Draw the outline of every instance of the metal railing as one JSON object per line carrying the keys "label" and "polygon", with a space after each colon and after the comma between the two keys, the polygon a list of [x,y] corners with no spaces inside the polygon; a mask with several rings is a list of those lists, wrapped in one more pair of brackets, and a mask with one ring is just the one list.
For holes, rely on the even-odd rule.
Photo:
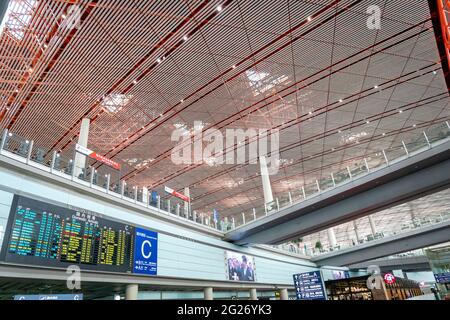
{"label": "metal railing", "polygon": [[[78,168],[75,164],[75,158],[55,152],[50,153],[44,148],[35,145],[32,141],[4,129],[0,142],[0,150],[1,154],[83,185],[139,205],[150,208],[161,214],[171,216],[223,232],[227,232],[260,219],[268,215],[274,214],[293,205],[354,180],[374,171],[391,165],[409,157],[427,150],[450,139],[450,125],[447,121],[440,124],[433,126],[411,141],[403,141],[399,144],[390,148],[370,153],[352,166],[347,166],[319,180],[314,181],[301,187],[297,190],[292,190],[286,194],[276,195],[274,201],[240,214],[223,218],[219,221],[214,221],[212,217],[200,214],[183,203],[176,202],[170,199],[164,199],[158,196],[154,199],[148,189],[129,185],[116,173],[90,166],[83,168]],[[313,251],[291,243],[271,247],[307,256]]]}
{"label": "metal railing", "polygon": [[275,200],[244,212],[230,216],[230,231],[238,228],[270,215],[275,214],[280,211],[309,199],[313,198],[325,192],[360,178],[372,172],[392,165],[419,153],[426,151],[444,142],[450,140],[450,125],[447,121],[430,127],[419,135],[409,141],[402,141],[389,148],[370,153],[362,157],[351,166],[346,166],[335,172],[330,173],[329,177],[324,177],[306,184],[297,189],[284,194],[279,194],[274,196]]}
{"label": "metal railing", "polygon": [[[310,250],[308,256],[317,256],[341,250],[360,246],[377,240],[389,238],[404,233],[414,230],[416,230],[450,221],[450,211],[438,214],[434,214],[424,217],[412,219],[409,221],[399,224],[394,227],[389,227],[389,230],[379,229],[375,235],[370,234],[357,242],[353,242],[352,240],[339,241],[338,245],[334,247],[328,245],[319,250],[314,248]],[[406,254],[398,254],[394,257],[404,257]],[[418,252],[421,250],[415,250]]]}
{"label": "metal railing", "polygon": [[229,229],[229,225],[226,220],[215,222],[209,217],[204,216],[191,209],[189,205],[169,199],[164,199],[159,196],[153,198],[148,189],[141,187],[131,185],[121,179],[118,173],[103,167],[98,169],[93,166],[80,167],[76,165],[75,157],[71,157],[57,152],[49,153],[46,149],[35,145],[34,142],[4,129],[0,142],[0,153],[5,156],[50,173],[82,185],[124,200],[152,209],[158,213],[192,223],[201,225],[206,228],[213,229],[224,232]]}

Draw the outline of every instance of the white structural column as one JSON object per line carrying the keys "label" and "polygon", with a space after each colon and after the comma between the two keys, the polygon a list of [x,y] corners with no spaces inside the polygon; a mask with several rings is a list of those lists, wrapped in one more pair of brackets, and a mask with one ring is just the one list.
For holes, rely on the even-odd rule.
{"label": "white structural column", "polygon": [[375,224],[373,220],[372,214],[371,216],[370,214],[368,217],[369,221],[372,234],[375,235],[377,232]]}
{"label": "white structural column", "polygon": [[137,300],[138,296],[138,285],[136,284],[130,284],[126,286],[126,300]]}
{"label": "white structural column", "polygon": [[204,300],[213,300],[213,288],[211,287],[208,287],[204,288]]}
{"label": "white structural column", "polygon": [[256,288],[251,288],[250,291],[250,300],[258,300],[257,297],[257,292]]}
{"label": "white structural column", "polygon": [[[184,207],[185,215],[188,219],[189,216],[190,206],[190,203],[185,201],[184,203]],[[184,195],[190,198],[190,192],[189,187],[185,187],[184,190]]]}
{"label": "white structural column", "polygon": [[288,290],[286,289],[281,289],[279,290],[280,296],[280,300],[288,300]]}
{"label": "white structural column", "polygon": [[264,199],[265,203],[269,203],[273,202],[273,195],[267,166],[266,157],[264,156],[260,156],[259,158],[260,166],[260,170],[264,195]]}
{"label": "white structural column", "polygon": [[148,190],[146,187],[143,187],[142,190],[142,202],[146,204],[148,204],[149,199],[149,195]]}
{"label": "white structural column", "polygon": [[357,225],[356,220],[353,220],[354,232],[355,230],[356,238],[357,242],[360,242],[358,241],[362,238],[360,238],[358,229]]}
{"label": "white structural column", "polygon": [[[90,119],[86,118],[83,118],[81,124],[79,137],[77,143],[82,146],[87,148],[88,144],[88,140],[90,124]],[[74,167],[74,177],[78,177],[86,165],[86,156],[76,152],[75,156]]]}
{"label": "white structural column", "polygon": [[414,222],[416,218],[415,212],[413,207],[410,202],[409,204],[408,202],[408,206],[410,210],[409,210],[412,223],[413,222]]}
{"label": "white structural column", "polygon": [[333,248],[337,246],[337,242],[335,234],[333,227],[332,227],[327,230],[328,234],[328,236],[329,242],[331,247]]}

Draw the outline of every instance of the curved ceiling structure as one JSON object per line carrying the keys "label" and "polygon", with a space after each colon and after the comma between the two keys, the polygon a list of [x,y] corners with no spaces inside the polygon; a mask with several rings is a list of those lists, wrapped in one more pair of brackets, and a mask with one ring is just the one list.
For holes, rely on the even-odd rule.
{"label": "curved ceiling structure", "polygon": [[[48,152],[59,151],[71,157],[83,117],[91,118],[89,148],[124,164],[123,176],[130,183],[162,192],[164,185],[180,190],[189,185],[193,208],[201,212],[211,212],[213,207],[226,216],[259,206],[264,202],[258,163],[217,165],[208,161],[197,164],[181,165],[171,162],[171,154],[176,143],[170,139],[173,131],[182,128],[189,135],[193,129],[205,131],[214,128],[223,132],[227,129],[279,129],[280,171],[270,177],[274,194],[284,194],[355,163],[357,159],[417,135],[419,131],[450,119],[449,98],[428,1],[414,0],[414,10],[405,11],[405,2],[400,0],[270,1],[242,0],[125,1],[115,0],[70,1],[56,0],[11,0],[10,20],[0,35],[0,127],[33,140]],[[380,28],[368,28],[368,8],[371,4],[381,8]],[[75,7],[77,20],[68,23]],[[233,145],[226,152],[234,152],[237,146]],[[194,121],[200,122],[200,128],[194,128]],[[106,168],[96,164],[100,171]]]}

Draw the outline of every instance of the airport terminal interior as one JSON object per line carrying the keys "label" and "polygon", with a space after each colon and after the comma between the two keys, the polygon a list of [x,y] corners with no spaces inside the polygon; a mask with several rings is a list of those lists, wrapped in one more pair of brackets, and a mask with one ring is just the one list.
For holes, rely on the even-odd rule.
{"label": "airport terminal interior", "polygon": [[442,0],[79,0],[0,0],[0,300],[436,300],[450,300],[450,1]]}

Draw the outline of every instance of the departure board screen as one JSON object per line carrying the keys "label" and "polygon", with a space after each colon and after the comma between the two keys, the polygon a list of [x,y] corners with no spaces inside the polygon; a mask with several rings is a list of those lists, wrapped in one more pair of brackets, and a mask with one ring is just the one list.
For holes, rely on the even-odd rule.
{"label": "departure board screen", "polygon": [[77,265],[82,269],[118,272],[129,272],[133,271],[134,239],[134,227],[104,218],[95,213],[61,207],[24,197],[15,195],[9,218],[7,231],[2,250],[2,260],[6,262],[56,267],[66,267],[70,265]]}

